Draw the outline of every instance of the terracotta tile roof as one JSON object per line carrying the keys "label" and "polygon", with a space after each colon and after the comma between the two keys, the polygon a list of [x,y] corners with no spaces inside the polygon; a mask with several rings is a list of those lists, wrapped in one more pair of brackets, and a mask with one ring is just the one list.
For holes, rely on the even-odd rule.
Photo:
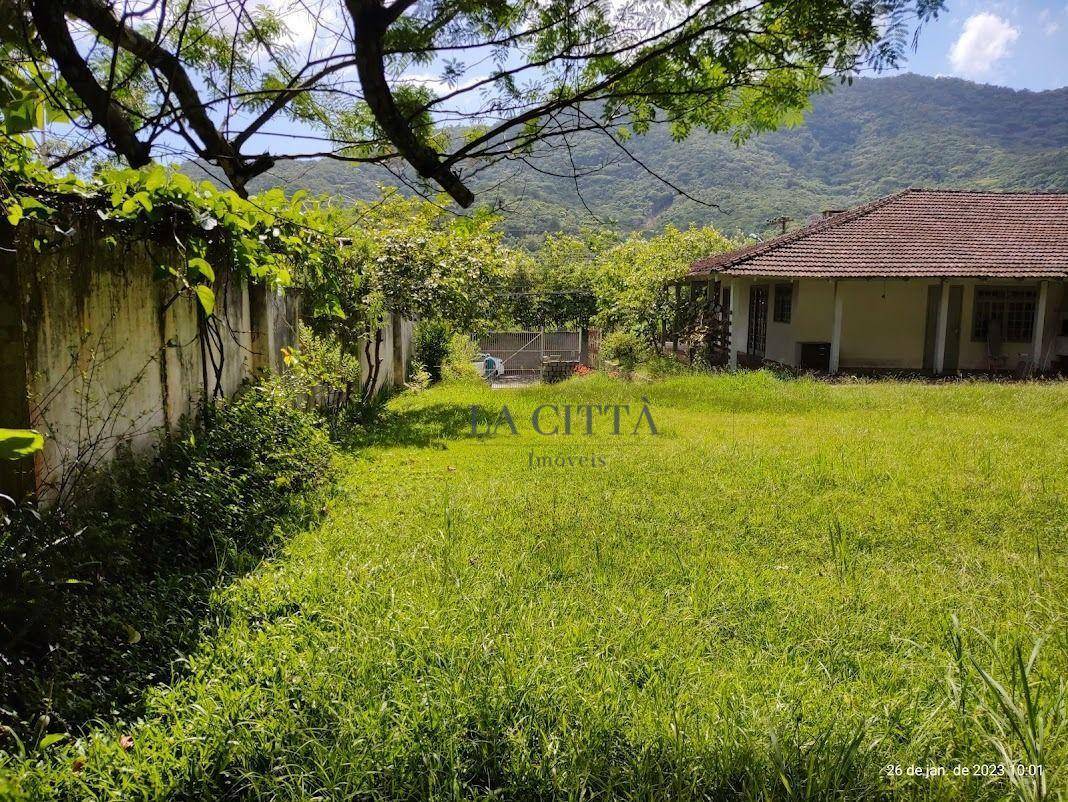
{"label": "terracotta tile roof", "polygon": [[816,222],[773,239],[696,261],[688,274],[693,276],[714,273],[742,276],[755,275],[828,278],[988,277],[1021,278],[1068,278],[1068,194],[1012,193],[909,189]]}

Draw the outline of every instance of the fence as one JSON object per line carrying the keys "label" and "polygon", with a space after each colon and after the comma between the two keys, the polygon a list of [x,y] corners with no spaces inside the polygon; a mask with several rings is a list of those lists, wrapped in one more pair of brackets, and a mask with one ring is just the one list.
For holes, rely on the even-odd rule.
{"label": "fence", "polygon": [[535,331],[491,332],[479,339],[479,350],[503,361],[506,378],[521,380],[538,378],[544,359],[550,358],[583,363],[589,365],[599,351],[600,335],[599,330],[566,330],[546,331]]}

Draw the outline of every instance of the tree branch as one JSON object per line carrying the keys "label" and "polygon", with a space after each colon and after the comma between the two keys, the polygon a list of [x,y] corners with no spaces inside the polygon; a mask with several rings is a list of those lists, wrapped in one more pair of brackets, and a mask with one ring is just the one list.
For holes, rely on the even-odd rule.
{"label": "tree branch", "polygon": [[208,115],[197,91],[180,61],[175,55],[135,30],[123,24],[101,0],[66,0],[69,12],[85,22],[117,48],[121,47],[140,58],[165,78],[169,92],[174,94],[190,126],[204,146],[201,156],[220,165],[236,191],[247,196],[246,184],[252,178],[273,167],[274,161],[267,153],[247,160],[224,138]]}
{"label": "tree branch", "polygon": [[463,208],[471,207],[475,196],[463,183],[460,178],[445,165],[436,151],[418,139],[409,122],[397,106],[385,74],[383,38],[390,17],[376,0],[346,0],[346,5],[353,21],[357,72],[363,89],[366,102],[379,126],[405,160],[409,162],[422,177],[436,182]]}
{"label": "tree branch", "polygon": [[101,126],[117,151],[134,167],[142,167],[150,162],[149,147],[136,138],[133,126],[127,116],[109,94],[97,81],[89,67],[78,51],[66,23],[64,12],[61,6],[49,0],[33,0],[30,5],[31,15],[41,38],[63,77],[78,96],[86,105],[93,123]]}

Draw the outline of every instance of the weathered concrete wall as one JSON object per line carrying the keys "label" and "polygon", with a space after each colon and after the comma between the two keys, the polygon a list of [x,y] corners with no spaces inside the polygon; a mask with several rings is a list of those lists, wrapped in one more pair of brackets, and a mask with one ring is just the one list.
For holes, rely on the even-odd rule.
{"label": "weathered concrete wall", "polygon": [[[139,453],[151,449],[162,431],[174,429],[207,396],[232,395],[257,368],[273,369],[280,364],[276,351],[296,327],[299,299],[280,299],[267,292],[255,322],[246,281],[217,269],[215,319],[202,322],[195,299],[178,292],[174,281],[159,279],[159,266],[184,266],[184,260],[175,247],[111,236],[103,224],[90,224],[36,252],[32,225],[21,224],[16,238],[5,222],[0,238],[12,243],[0,271],[0,358],[5,376],[16,377],[0,393],[0,426],[35,428],[46,436],[45,449],[36,456],[32,486],[43,498],[62,497],[83,474],[108,462],[122,446]],[[2,492],[27,490],[12,477],[0,475]]]}
{"label": "weathered concrete wall", "polygon": [[[0,428],[26,428],[21,424],[29,419],[26,389],[25,345],[22,334],[21,307],[17,273],[15,269],[13,229],[0,223]],[[0,491],[17,498],[33,489],[33,466],[29,460],[14,461],[0,460]]]}
{"label": "weathered concrete wall", "polygon": [[[378,350],[379,363],[374,393],[377,394],[390,387],[402,387],[407,379],[408,367],[412,357],[412,337],[415,323],[396,315],[387,312],[385,321],[379,330],[381,341]],[[364,348],[365,341],[361,341],[359,349],[361,380],[361,386],[365,388],[372,376],[375,358],[374,342],[371,343],[370,354]]]}

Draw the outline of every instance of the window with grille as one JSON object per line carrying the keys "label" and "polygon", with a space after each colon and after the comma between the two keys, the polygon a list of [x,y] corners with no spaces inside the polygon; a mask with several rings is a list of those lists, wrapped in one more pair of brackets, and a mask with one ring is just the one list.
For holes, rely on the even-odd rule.
{"label": "window with grille", "polygon": [[781,323],[790,323],[792,315],[792,302],[793,286],[789,283],[780,283],[775,285],[774,299],[773,318],[774,322]]}
{"label": "window with grille", "polygon": [[1007,342],[1030,342],[1033,336],[1037,298],[1036,288],[998,287],[975,287],[972,341],[986,341],[989,336],[991,321],[1001,321],[1003,340]]}

